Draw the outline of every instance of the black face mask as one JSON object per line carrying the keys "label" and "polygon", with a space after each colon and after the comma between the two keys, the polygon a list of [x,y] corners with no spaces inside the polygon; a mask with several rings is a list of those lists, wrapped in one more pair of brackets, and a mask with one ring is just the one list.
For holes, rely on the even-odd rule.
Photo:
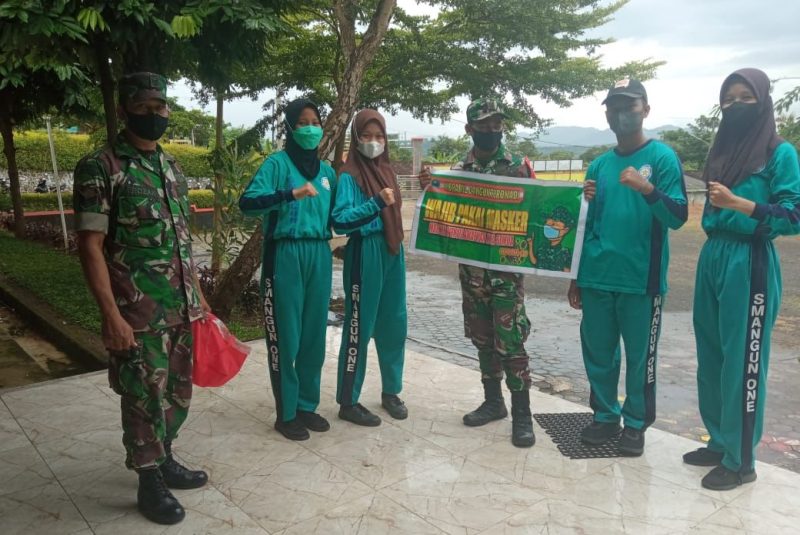
{"label": "black face mask", "polygon": [[503,132],[483,132],[473,131],[472,136],[473,141],[476,147],[485,152],[491,151],[497,149],[501,143]]}
{"label": "black face mask", "polygon": [[611,130],[617,135],[622,136],[631,136],[641,130],[643,122],[643,115],[641,112],[629,111],[623,111],[611,114],[608,118],[608,122]]}
{"label": "black face mask", "polygon": [[154,113],[142,115],[128,113],[126,119],[127,129],[140,138],[152,141],[156,141],[162,137],[168,125],[169,119],[158,114]]}
{"label": "black face mask", "polygon": [[724,121],[733,128],[742,133],[755,123],[758,117],[758,110],[757,103],[752,103],[734,102],[731,106],[722,109],[722,113]]}

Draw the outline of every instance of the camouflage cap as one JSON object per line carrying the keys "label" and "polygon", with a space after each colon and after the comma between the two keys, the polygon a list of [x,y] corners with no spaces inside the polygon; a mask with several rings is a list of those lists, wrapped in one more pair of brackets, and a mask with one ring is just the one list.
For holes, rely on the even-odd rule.
{"label": "camouflage cap", "polygon": [[566,207],[558,206],[552,210],[550,214],[545,216],[545,220],[549,219],[555,221],[559,221],[564,223],[565,227],[569,228],[573,228],[575,223],[575,217]]}
{"label": "camouflage cap", "polygon": [[119,102],[124,103],[130,100],[136,101],[140,101],[154,98],[166,101],[167,89],[167,82],[166,78],[158,74],[147,72],[140,72],[123,75],[120,79],[118,85],[119,95]]}
{"label": "camouflage cap", "polygon": [[501,105],[496,99],[490,98],[477,98],[471,102],[467,109],[467,119],[468,123],[472,123],[478,121],[497,115],[507,119],[508,115],[502,111]]}

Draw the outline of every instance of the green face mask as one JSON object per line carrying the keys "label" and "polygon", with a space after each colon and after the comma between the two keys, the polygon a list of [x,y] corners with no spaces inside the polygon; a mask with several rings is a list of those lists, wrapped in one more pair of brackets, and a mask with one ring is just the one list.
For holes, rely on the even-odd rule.
{"label": "green face mask", "polygon": [[293,138],[298,145],[302,148],[308,150],[316,148],[319,144],[323,135],[323,129],[318,126],[310,125],[294,129],[292,133]]}

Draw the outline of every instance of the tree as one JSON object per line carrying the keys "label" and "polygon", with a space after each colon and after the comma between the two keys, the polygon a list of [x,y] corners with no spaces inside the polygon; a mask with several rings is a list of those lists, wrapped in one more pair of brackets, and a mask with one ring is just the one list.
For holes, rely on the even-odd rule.
{"label": "tree", "polygon": [[428,150],[428,154],[449,155],[457,154],[462,157],[469,149],[471,145],[470,139],[466,134],[455,139],[445,135],[440,135],[432,140]]}
{"label": "tree", "polygon": [[84,93],[86,75],[77,64],[77,60],[71,48],[61,46],[62,42],[85,41],[85,35],[67,2],[56,2],[49,6],[37,1],[9,0],[0,5],[0,121],[0,128],[8,169],[12,203],[15,219],[14,233],[18,238],[25,235],[25,225],[14,141],[14,127],[55,109],[74,110],[88,105]]}
{"label": "tree", "polygon": [[213,115],[210,115],[199,109],[188,109],[178,104],[174,98],[168,97],[170,112],[169,124],[165,133],[165,137],[171,140],[176,139],[186,139],[193,140],[194,145],[199,146],[208,146],[213,138],[216,119]]}
{"label": "tree", "polygon": [[[413,17],[396,7],[396,0],[375,0],[369,3],[352,0],[312,1],[292,20],[294,32],[271,47],[266,62],[258,73],[269,87],[293,88],[332,108],[325,121],[325,133],[320,148],[320,155],[328,158],[336,147],[333,161],[339,162],[348,123],[358,107],[378,107],[391,111],[406,109],[418,118],[447,119],[458,109],[455,97],[495,95],[506,98],[512,122],[536,128],[544,122],[527,101],[534,94],[566,107],[571,100],[599,91],[625,75],[648,80],[661,63],[647,60],[630,62],[616,68],[604,68],[595,50],[611,40],[585,37],[587,31],[603,25],[626,1],[622,0],[603,6],[596,0],[424,0],[440,9],[437,17]],[[239,256],[230,269],[242,273],[239,263],[258,266],[258,260]],[[225,287],[226,292],[236,292],[241,288]],[[252,236],[253,243],[261,236]]]}
{"label": "tree", "polygon": [[579,159],[583,160],[586,165],[590,163],[595,159],[609,150],[614,147],[612,145],[602,145],[589,148],[580,155]]}
{"label": "tree", "polygon": [[572,152],[565,150],[556,150],[549,153],[546,157],[547,160],[555,161],[558,160],[571,160],[575,158],[575,156]]}
{"label": "tree", "polygon": [[706,158],[720,121],[719,114],[712,114],[708,116],[702,115],[684,129],[661,132],[661,139],[671,146],[677,153],[683,165],[687,170],[694,171],[700,170],[704,167]]}
{"label": "tree", "polygon": [[540,154],[535,144],[531,139],[524,137],[520,138],[514,131],[508,131],[504,137],[504,142],[507,149],[512,153],[528,157],[529,159],[533,160],[540,156]]}

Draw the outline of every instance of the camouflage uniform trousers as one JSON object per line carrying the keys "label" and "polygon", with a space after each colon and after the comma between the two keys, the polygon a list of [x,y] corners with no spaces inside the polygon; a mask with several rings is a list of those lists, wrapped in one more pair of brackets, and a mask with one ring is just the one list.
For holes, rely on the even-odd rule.
{"label": "camouflage uniform trousers", "polygon": [[126,466],[130,469],[145,469],[160,465],[165,459],[164,441],[171,442],[186,419],[192,395],[192,335],[191,324],[187,323],[158,330],[135,333],[138,348],[123,352],[110,351],[109,368],[109,380],[111,388],[121,396],[121,410],[124,445],[127,453]]}
{"label": "camouflage uniform trousers", "polygon": [[460,264],[459,271],[462,293],[465,334],[477,348],[482,375],[482,379],[502,379],[505,371],[506,383],[510,391],[521,391],[530,389],[531,383],[528,357],[523,345],[529,334],[531,325],[525,311],[524,298],[523,275],[491,270]]}

